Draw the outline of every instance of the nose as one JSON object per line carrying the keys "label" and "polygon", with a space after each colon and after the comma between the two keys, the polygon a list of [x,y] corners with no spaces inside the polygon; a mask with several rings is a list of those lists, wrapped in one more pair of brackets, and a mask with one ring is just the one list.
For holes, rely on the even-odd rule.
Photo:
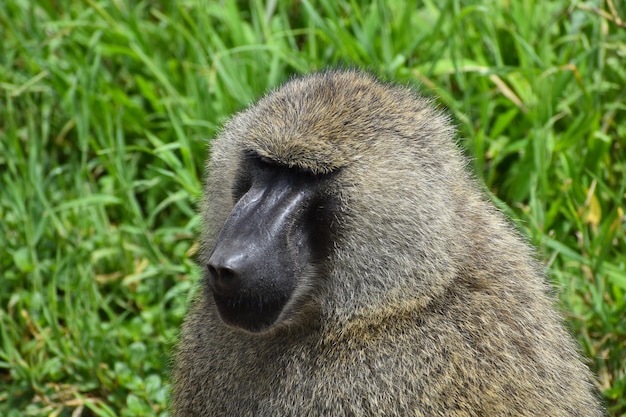
{"label": "nose", "polygon": [[237,295],[241,285],[240,273],[236,268],[227,266],[216,260],[210,259],[207,266],[213,291],[217,294],[224,297],[233,297]]}

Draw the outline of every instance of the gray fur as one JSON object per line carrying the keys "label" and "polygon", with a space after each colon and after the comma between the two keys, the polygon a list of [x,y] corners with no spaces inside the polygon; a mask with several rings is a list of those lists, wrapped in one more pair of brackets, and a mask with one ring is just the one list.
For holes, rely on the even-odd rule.
{"label": "gray fur", "polygon": [[203,290],[194,302],[182,330],[173,377],[173,416],[182,416],[597,416],[604,415],[592,388],[592,378],[554,306],[541,266],[534,260],[533,251],[486,198],[466,168],[466,162],[456,145],[450,119],[410,89],[384,84],[364,73],[349,70],[324,72],[292,80],[232,119],[213,142],[206,191],[202,261],[206,263],[222,226],[234,205],[231,194],[242,150],[251,150],[280,164],[321,173],[335,172],[329,191],[339,202],[334,226],[338,230],[329,257],[298,278],[298,290],[277,324],[267,331],[253,334],[223,324],[209,295]]}

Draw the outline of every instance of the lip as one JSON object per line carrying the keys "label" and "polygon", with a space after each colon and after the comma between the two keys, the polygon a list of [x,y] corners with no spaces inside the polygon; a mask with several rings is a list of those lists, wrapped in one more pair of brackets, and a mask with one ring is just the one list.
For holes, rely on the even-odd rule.
{"label": "lip", "polygon": [[229,325],[236,327],[255,333],[263,332],[272,326],[277,320],[288,301],[288,296],[284,295],[276,294],[271,297],[257,297],[239,296],[233,297],[221,296],[213,290],[213,298],[221,318]]}

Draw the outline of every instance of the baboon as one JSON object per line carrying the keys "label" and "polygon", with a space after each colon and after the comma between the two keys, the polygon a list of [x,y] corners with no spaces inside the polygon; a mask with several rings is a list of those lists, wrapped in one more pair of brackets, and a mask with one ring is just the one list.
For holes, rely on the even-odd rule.
{"label": "baboon", "polygon": [[592,378],[555,308],[545,276],[530,247],[486,197],[454,140],[455,131],[448,117],[408,87],[390,85],[358,70],[330,70],[291,80],[231,119],[213,142],[208,169],[200,262],[204,270],[202,286],[184,323],[173,370],[173,416],[599,416],[604,414],[592,386]]}

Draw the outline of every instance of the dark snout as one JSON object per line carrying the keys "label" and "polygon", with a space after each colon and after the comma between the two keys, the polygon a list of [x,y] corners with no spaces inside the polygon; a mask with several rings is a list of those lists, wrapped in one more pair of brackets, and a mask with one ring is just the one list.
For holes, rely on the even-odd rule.
{"label": "dark snout", "polygon": [[310,261],[311,255],[309,229],[304,224],[309,210],[313,191],[310,187],[303,187],[296,183],[279,177],[266,186],[253,186],[238,202],[223,226],[207,266],[207,280],[220,314],[226,323],[252,331],[260,331],[274,323],[289,300],[297,284],[299,275]]}

